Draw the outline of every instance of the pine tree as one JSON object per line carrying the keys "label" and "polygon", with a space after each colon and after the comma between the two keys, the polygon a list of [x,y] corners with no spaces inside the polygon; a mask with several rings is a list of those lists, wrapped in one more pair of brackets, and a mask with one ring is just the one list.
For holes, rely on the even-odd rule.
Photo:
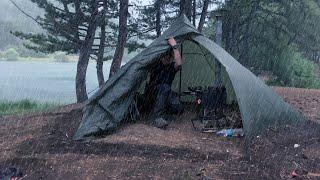
{"label": "pine tree", "polygon": [[186,14],[190,21],[196,26],[196,22],[199,21],[198,26],[199,31],[202,31],[204,25],[205,25],[208,18],[208,14],[210,14],[209,9],[209,5],[217,3],[216,1],[208,0],[201,1],[191,0],[153,0],[149,5],[145,6],[134,5],[139,13],[139,18],[137,18],[137,24],[136,29],[140,31],[139,37],[147,39],[153,39],[160,36],[162,31],[169,27],[172,22],[175,18],[181,14]]}
{"label": "pine tree", "polygon": [[95,54],[93,47],[97,28],[101,23],[102,19],[104,19],[105,11],[102,7],[108,0],[88,0],[84,1],[76,0],[55,0],[55,2],[44,0],[30,0],[40,8],[44,10],[45,13],[43,17],[38,17],[34,19],[47,33],[39,34],[34,34],[19,32],[13,32],[13,34],[23,39],[28,40],[29,43],[25,43],[26,47],[40,52],[51,53],[57,51],[65,51],[69,53],[79,53],[79,58],[77,66],[76,83],[77,102],[82,102],[87,99],[86,86],[85,79],[86,81],[86,73],[88,64],[91,54]]}
{"label": "pine tree", "polygon": [[120,0],[119,22],[118,40],[116,48],[111,66],[109,77],[112,77],[120,68],[126,42],[127,38],[127,25],[128,11],[129,1],[127,0]]}
{"label": "pine tree", "polygon": [[301,58],[300,53],[311,60],[316,60],[319,55],[320,50],[319,46],[320,35],[319,30],[320,26],[318,22],[320,18],[320,9],[319,2],[315,0],[302,1],[294,0],[273,1],[263,0],[258,1],[248,0],[229,0],[225,2],[224,7],[227,10],[223,22],[223,37],[226,50],[234,56],[241,63],[255,72],[262,70],[266,70],[272,72],[279,80],[283,84],[290,84],[292,72],[291,67],[296,56]]}

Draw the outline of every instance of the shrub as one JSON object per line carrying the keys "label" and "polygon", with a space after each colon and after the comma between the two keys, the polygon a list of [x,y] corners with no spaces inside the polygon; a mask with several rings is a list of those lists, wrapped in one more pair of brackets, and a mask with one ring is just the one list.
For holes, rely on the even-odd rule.
{"label": "shrub", "polygon": [[68,58],[65,52],[58,51],[60,52],[55,52],[53,56],[54,60],[57,62],[68,62]]}
{"label": "shrub", "polygon": [[0,60],[3,60],[4,56],[3,58],[4,54],[0,49]]}
{"label": "shrub", "polygon": [[9,45],[4,49],[8,49],[12,48],[15,49],[18,53],[20,57],[25,57],[23,58],[31,57],[42,58],[46,58],[47,56],[47,54],[41,52],[37,52],[37,51],[31,49],[27,49],[27,48],[21,45]]}
{"label": "shrub", "polygon": [[304,58],[299,54],[296,53],[295,56],[294,60],[292,64],[292,72],[290,85],[296,87],[303,87],[310,88],[314,86],[316,82],[315,65],[310,61]]}
{"label": "shrub", "polygon": [[11,48],[7,49],[7,50],[3,52],[2,58],[6,59],[8,61],[14,61],[18,60],[19,54],[14,48]]}
{"label": "shrub", "polygon": [[18,53],[19,53],[21,57],[29,57],[40,58],[44,58],[48,57],[47,54],[41,52],[37,52],[34,50],[25,48],[25,47],[18,46],[17,49],[16,47]]}
{"label": "shrub", "polygon": [[287,86],[303,88],[319,88],[320,83],[315,72],[315,66],[317,65],[302,56],[299,52],[297,52],[295,48],[290,47],[285,51],[278,57],[279,61],[275,66],[274,69],[274,74],[278,77],[274,80],[270,80],[272,81],[266,82],[270,85],[274,85]]}

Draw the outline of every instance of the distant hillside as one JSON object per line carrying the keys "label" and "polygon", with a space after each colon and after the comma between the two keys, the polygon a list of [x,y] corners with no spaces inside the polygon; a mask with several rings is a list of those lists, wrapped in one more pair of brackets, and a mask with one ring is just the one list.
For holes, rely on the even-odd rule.
{"label": "distant hillside", "polygon": [[11,29],[15,29],[14,25],[11,23],[5,22],[1,22],[0,20],[0,50],[4,48],[10,44],[11,45],[16,45],[20,44],[18,39],[9,33]]}

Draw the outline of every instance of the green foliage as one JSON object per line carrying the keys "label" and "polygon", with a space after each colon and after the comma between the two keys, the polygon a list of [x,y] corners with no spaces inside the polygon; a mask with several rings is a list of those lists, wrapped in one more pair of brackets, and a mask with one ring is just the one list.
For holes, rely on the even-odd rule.
{"label": "green foliage", "polygon": [[19,31],[12,31],[11,33],[17,37],[27,42],[24,44],[26,48],[34,50],[37,52],[50,53],[57,51],[64,51],[70,53],[77,53],[82,44],[83,39],[86,35],[88,23],[91,19],[91,12],[94,4],[96,4],[96,1],[74,1],[56,0],[52,1],[48,0],[28,0],[31,2],[44,12],[43,16],[38,16],[36,20],[38,24],[46,33],[27,33]]}
{"label": "green foliage", "polygon": [[139,43],[136,41],[130,41],[126,43],[126,47],[128,48],[128,53],[131,53],[137,50],[138,49],[142,49],[146,47],[145,43]]}
{"label": "green foliage", "polygon": [[306,87],[313,87],[317,84],[314,66],[310,60],[317,61],[320,57],[320,25],[318,22],[320,18],[320,9],[319,2],[315,0],[298,1],[296,0],[270,1],[266,0],[257,1],[251,0],[226,0],[224,6],[226,12],[223,21],[223,36],[225,49],[233,55],[242,64],[253,71],[258,70],[270,71],[274,75],[278,77],[276,83],[287,86]]}
{"label": "green foliage", "polygon": [[8,61],[14,61],[18,60],[19,54],[14,48],[10,48],[6,50],[2,53],[2,58]]}
{"label": "green foliage", "polygon": [[25,48],[35,51],[37,53],[53,53],[57,51],[65,51],[69,53],[76,53],[75,46],[77,46],[73,43],[56,36],[51,35],[31,33],[25,33],[17,31],[15,32],[10,32],[17,37],[18,37],[23,40],[27,41],[23,44]]}
{"label": "green foliage", "polygon": [[275,64],[274,70],[274,74],[278,77],[273,81],[268,82],[268,84],[273,85],[277,85],[297,87],[304,88],[320,88],[319,85],[319,80],[315,72],[315,70],[316,64],[313,63],[309,60],[305,58],[299,53],[297,52],[295,48],[290,47],[280,55],[279,63]]}
{"label": "green foliage", "polygon": [[203,34],[207,35],[205,36],[212,40],[215,41],[215,26],[216,20],[213,18],[212,18],[203,29]]}
{"label": "green foliage", "polygon": [[41,58],[47,57],[47,54],[39,52],[33,51],[35,50],[28,49],[25,47],[21,45],[9,45],[4,49],[8,49],[12,48],[15,49],[18,53],[20,57],[24,57],[24,58],[28,57],[32,57]]}
{"label": "green foliage", "polygon": [[68,62],[69,61],[67,56],[65,52],[64,52],[58,51],[60,52],[55,52],[53,56],[54,60],[57,62]]}
{"label": "green foliage", "polygon": [[0,115],[13,114],[20,114],[28,112],[32,112],[44,110],[57,106],[58,105],[53,104],[49,104],[47,103],[43,104],[37,103],[33,101],[27,100],[22,100],[18,102],[14,102],[6,101],[0,102]]}
{"label": "green foliage", "polygon": [[294,57],[292,64],[292,76],[291,74],[292,79],[290,83],[291,86],[298,87],[313,87],[314,83],[315,85],[315,78],[316,76],[314,72],[315,72],[314,64],[309,61],[301,56],[300,54],[296,53],[295,52]]}
{"label": "green foliage", "polygon": [[[159,26],[158,28],[162,31],[169,27],[173,20],[178,16],[179,12],[179,2],[181,1],[173,0],[151,0],[147,6],[142,6],[139,2],[135,4],[137,12],[138,12],[138,18],[131,18],[128,20],[132,22],[128,27],[130,32],[131,30],[133,34],[139,35],[137,36],[141,39],[153,39],[157,38],[156,31],[157,26]],[[160,21],[158,25],[157,23],[156,17],[157,15],[157,11],[159,11],[160,17]]]}
{"label": "green foliage", "polygon": [[23,46],[20,46],[16,47],[17,51],[20,55],[22,57],[29,57],[40,58],[44,58],[48,56],[47,54],[41,52],[37,52],[31,49],[27,49],[27,48]]}

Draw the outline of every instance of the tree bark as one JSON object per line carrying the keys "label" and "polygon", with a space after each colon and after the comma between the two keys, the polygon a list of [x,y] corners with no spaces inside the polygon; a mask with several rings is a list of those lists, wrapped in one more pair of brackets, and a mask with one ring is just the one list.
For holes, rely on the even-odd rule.
{"label": "tree bark", "polygon": [[97,76],[99,87],[102,87],[104,84],[105,83],[103,71],[104,52],[105,48],[106,34],[106,27],[107,23],[106,16],[106,12],[108,7],[107,4],[107,0],[104,0],[103,3],[104,3],[103,5],[104,9],[101,20],[101,32],[99,48],[97,58],[97,62],[96,66],[97,70]]}
{"label": "tree bark", "polygon": [[[78,28],[81,23],[80,19],[82,12],[80,7],[81,3],[80,0],[75,0],[74,5],[75,3],[75,11],[76,15],[75,16],[76,21],[76,25]],[[74,37],[78,40],[80,41],[79,33],[78,29],[76,32],[75,30],[75,34]],[[75,48],[75,52],[79,52],[79,47],[81,47],[81,45],[80,45],[76,47]]]}
{"label": "tree bark", "polygon": [[119,21],[119,27],[118,40],[115,52],[111,66],[110,71],[109,78],[111,77],[120,69],[121,65],[121,61],[123,56],[125,44],[126,44],[127,30],[127,25],[128,7],[128,0],[120,0],[120,4]]}
{"label": "tree bark", "polygon": [[161,27],[162,29],[161,24],[161,1],[163,0],[156,0],[155,4],[156,14],[156,30],[157,36],[158,38],[161,34]]}
{"label": "tree bark", "polygon": [[98,12],[96,3],[94,6],[92,15],[90,19],[90,21],[85,39],[80,49],[79,58],[77,66],[76,81],[76,90],[77,102],[80,103],[86,101],[88,98],[86,88],[86,74],[92,46],[94,41],[95,33],[97,26]]}
{"label": "tree bark", "polygon": [[209,0],[205,0],[203,6],[202,12],[201,13],[200,20],[198,26],[198,31],[201,32],[202,32],[205,21],[207,14],[209,4]]}
{"label": "tree bark", "polygon": [[101,37],[100,42],[98,55],[97,60],[97,66],[96,64],[97,71],[97,75],[99,86],[100,87],[102,87],[104,84],[105,83],[103,71],[103,61],[105,44],[106,36],[106,25],[105,20],[102,21],[104,21],[101,26]]}
{"label": "tree bark", "polygon": [[194,27],[196,24],[196,0],[193,0],[192,11],[192,16],[193,18],[192,19]]}
{"label": "tree bark", "polygon": [[187,18],[191,21],[192,15],[192,0],[180,0],[180,14],[185,14]]}

